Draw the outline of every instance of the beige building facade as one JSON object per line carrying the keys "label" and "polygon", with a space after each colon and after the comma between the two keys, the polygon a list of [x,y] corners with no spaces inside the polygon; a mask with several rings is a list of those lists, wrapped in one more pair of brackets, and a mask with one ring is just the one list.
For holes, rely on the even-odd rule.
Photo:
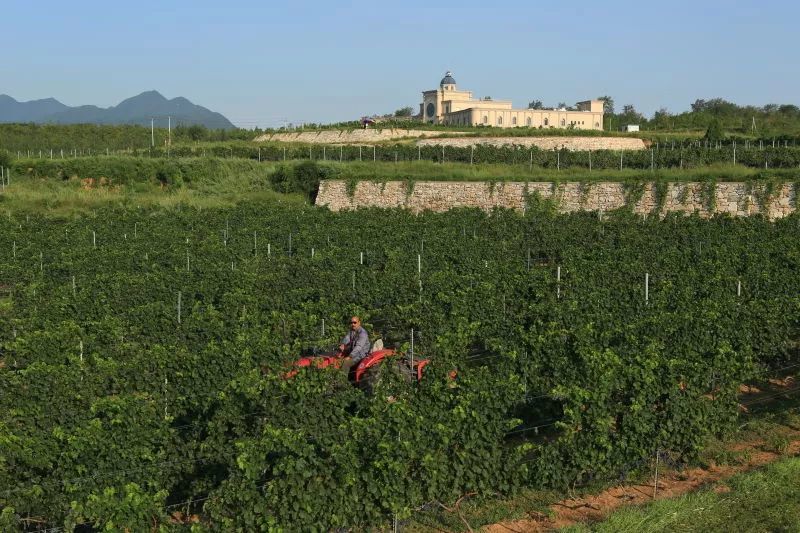
{"label": "beige building facade", "polygon": [[574,109],[514,109],[510,101],[483,99],[474,99],[471,91],[458,90],[452,73],[448,72],[441,81],[439,89],[424,91],[420,111],[423,122],[438,124],[461,126],[489,126],[506,128],[521,127],[548,128],[565,128],[603,130],[603,102],[599,100],[590,100],[577,103]]}

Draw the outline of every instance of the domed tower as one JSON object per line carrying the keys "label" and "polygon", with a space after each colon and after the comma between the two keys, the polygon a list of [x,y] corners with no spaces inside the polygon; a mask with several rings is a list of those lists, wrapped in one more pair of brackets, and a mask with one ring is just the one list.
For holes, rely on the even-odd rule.
{"label": "domed tower", "polygon": [[452,75],[451,71],[447,71],[445,75],[442,79],[440,83],[440,89],[449,91],[452,90],[456,90],[456,82]]}

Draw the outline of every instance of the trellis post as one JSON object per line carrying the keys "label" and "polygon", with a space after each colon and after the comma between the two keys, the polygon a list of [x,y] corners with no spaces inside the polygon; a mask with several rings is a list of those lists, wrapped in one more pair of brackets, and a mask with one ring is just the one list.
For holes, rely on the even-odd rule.
{"label": "trellis post", "polygon": [[655,499],[657,494],[658,478],[659,455],[659,450],[657,447],[655,454],[655,473],[654,484],[653,499]]}
{"label": "trellis post", "polygon": [[561,273],[561,265],[557,266],[557,299],[560,299],[560,293]]}
{"label": "trellis post", "polygon": [[411,368],[413,374],[414,366],[414,330],[412,327],[411,332],[411,337],[410,354]]}

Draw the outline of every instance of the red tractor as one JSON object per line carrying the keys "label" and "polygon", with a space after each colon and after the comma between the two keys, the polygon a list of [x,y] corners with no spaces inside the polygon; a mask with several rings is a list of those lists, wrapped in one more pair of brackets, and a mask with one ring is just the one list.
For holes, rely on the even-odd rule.
{"label": "red tractor", "polygon": [[[429,359],[410,359],[402,356],[395,349],[378,349],[370,353],[350,369],[348,379],[355,385],[367,391],[371,392],[380,379],[382,367],[381,363],[393,364],[407,381],[421,381],[425,366],[429,363]],[[345,357],[341,351],[317,356],[303,357],[292,363],[292,369],[284,374],[284,378],[292,378],[299,372],[300,368],[309,367],[314,367],[322,369],[330,367],[340,368]]]}

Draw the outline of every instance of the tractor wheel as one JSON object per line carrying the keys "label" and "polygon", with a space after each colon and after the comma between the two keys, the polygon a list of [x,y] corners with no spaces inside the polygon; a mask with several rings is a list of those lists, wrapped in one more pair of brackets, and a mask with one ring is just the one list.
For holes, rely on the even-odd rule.
{"label": "tractor wheel", "polygon": [[404,382],[411,383],[414,379],[413,372],[405,362],[397,361],[385,361],[366,370],[359,383],[359,385],[366,393],[370,395],[374,394],[376,388],[388,377],[388,373],[396,368]]}

